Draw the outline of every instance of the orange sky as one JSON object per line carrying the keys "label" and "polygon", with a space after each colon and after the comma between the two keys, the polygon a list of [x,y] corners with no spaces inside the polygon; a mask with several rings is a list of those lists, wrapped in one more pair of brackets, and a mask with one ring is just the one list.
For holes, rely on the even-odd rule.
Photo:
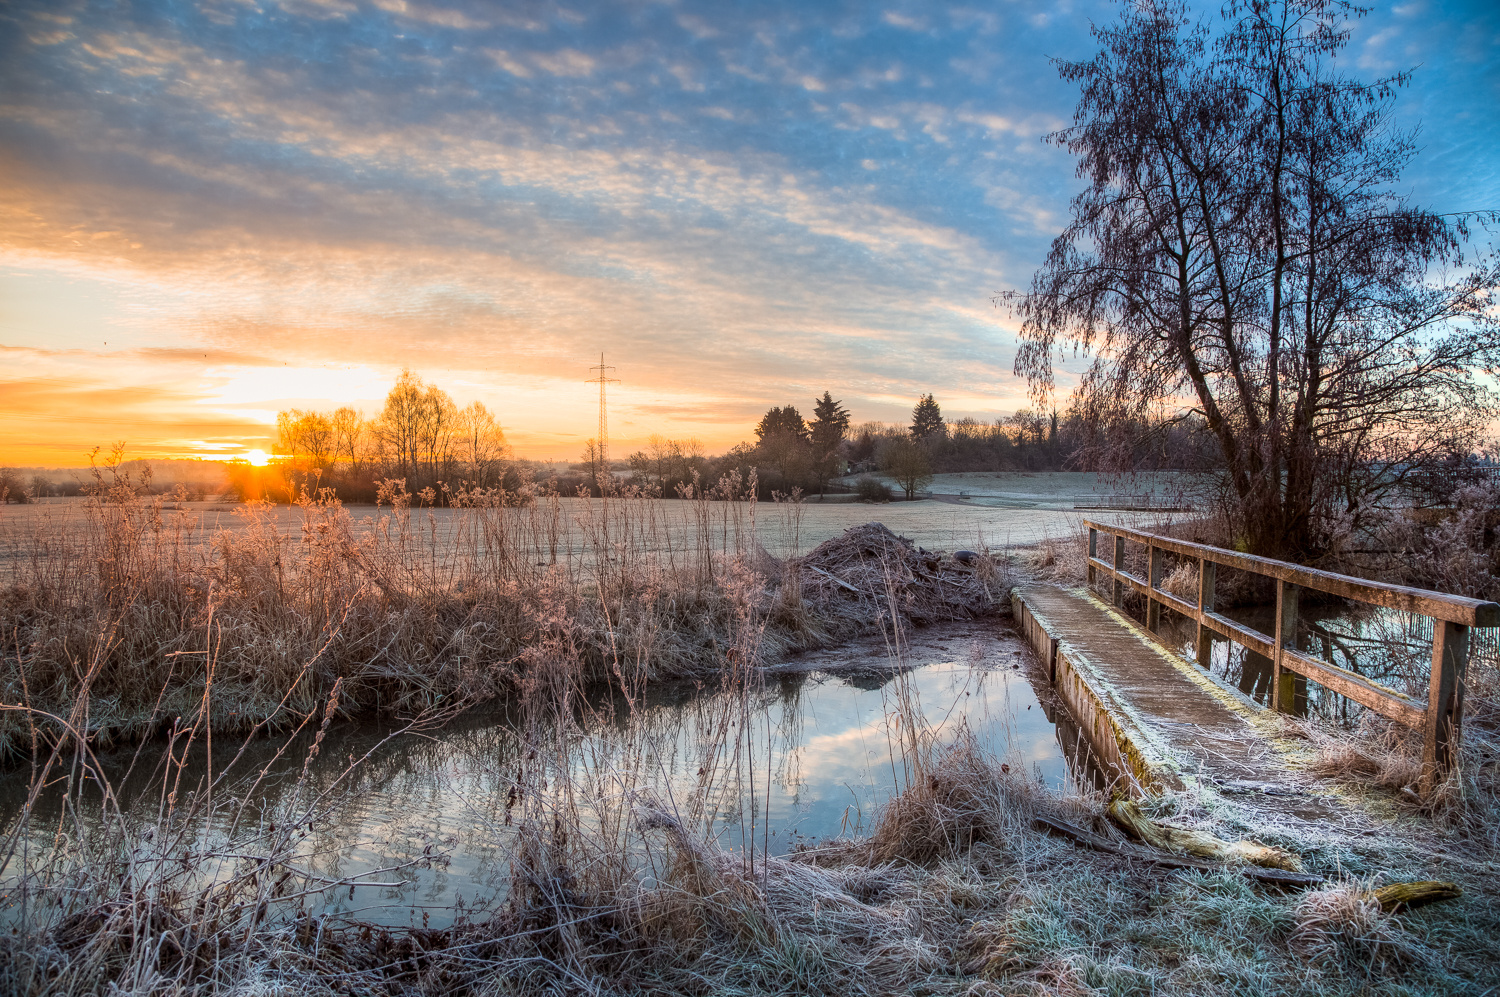
{"label": "orange sky", "polygon": [[[1048,58],[1086,58],[1095,47],[1087,28],[1115,16],[1106,0],[1028,0],[985,6],[668,3],[495,4],[473,0],[126,0],[102,7],[75,0],[21,0],[0,7],[0,465],[81,466],[92,448],[126,441],[128,457],[235,456],[269,445],[277,409],[353,405],[373,414],[400,369],[410,368],[462,403],[484,401],[524,457],[574,459],[595,428],[597,394],[585,381],[601,350],[618,369],[609,419],[615,454],[655,434],[698,438],[714,453],[745,439],[766,407],[793,403],[807,413],[824,389],[843,400],[856,420],[905,421],[920,393],[934,392],[946,416],[1004,417],[1026,403],[1024,385],[1011,374],[1015,325],[991,296],[1027,285],[1079,186],[1070,156],[1041,137],[1068,122],[1077,97]],[[1495,164],[1496,16],[1486,4],[1433,9],[1410,3],[1359,22],[1350,55],[1364,74],[1422,65],[1404,107],[1424,124],[1422,166],[1402,181],[1437,211],[1492,206],[1500,194]]]}

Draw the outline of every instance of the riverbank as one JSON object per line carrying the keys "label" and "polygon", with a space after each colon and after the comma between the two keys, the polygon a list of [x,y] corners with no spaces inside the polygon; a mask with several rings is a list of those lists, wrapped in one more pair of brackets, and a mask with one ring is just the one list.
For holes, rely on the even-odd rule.
{"label": "riverbank", "polygon": [[802,506],[762,508],[725,490],[671,503],[631,493],[597,501],[537,493],[521,505],[486,493],[441,511],[418,509],[403,492],[374,520],[362,521],[335,500],[305,501],[294,512],[254,504],[234,510],[235,525],[208,531],[201,516],[161,500],[130,496],[87,503],[63,531],[43,519],[12,539],[10,583],[0,594],[0,666],[6,710],[0,717],[0,755],[14,763],[43,744],[79,734],[103,748],[161,734],[180,724],[228,735],[298,726],[338,685],[340,718],[451,709],[512,694],[535,677],[582,687],[718,674],[727,655],[756,664],[879,629],[882,620],[961,617],[985,611],[1005,589],[987,555],[962,564],[933,557],[885,529],[868,551],[842,552],[835,537],[822,543],[859,584],[837,578],[798,542],[802,557],[778,559],[760,542],[768,519],[795,536]]}

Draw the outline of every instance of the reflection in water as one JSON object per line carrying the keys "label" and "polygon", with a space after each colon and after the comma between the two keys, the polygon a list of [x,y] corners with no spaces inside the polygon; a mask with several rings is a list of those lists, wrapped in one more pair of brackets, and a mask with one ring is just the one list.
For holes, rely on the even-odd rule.
{"label": "reflection in water", "polygon": [[[1429,617],[1378,607],[1332,603],[1299,606],[1296,633],[1297,650],[1358,674],[1423,702],[1428,697],[1434,624]],[[1212,640],[1211,668],[1214,674],[1264,706],[1270,704],[1273,667],[1270,658],[1218,637]],[[1358,722],[1365,708],[1309,680],[1307,684],[1307,709],[1312,715],[1345,723]],[[1165,612],[1160,632],[1163,639],[1191,661],[1196,657],[1194,624],[1175,613]],[[1223,614],[1268,636],[1276,629],[1274,604],[1228,609]],[[1496,667],[1497,661],[1496,631],[1476,629],[1471,636],[1471,669]]]}
{"label": "reflection in water", "polygon": [[[547,797],[542,806],[577,813],[603,838],[625,836],[615,824],[633,801],[650,800],[725,847],[781,853],[814,839],[867,832],[878,809],[907,778],[900,741],[917,715],[942,738],[967,725],[984,748],[1056,787],[1066,778],[1066,761],[1056,733],[1020,671],[998,663],[999,640],[974,640],[963,661],[934,660],[869,689],[816,672],[771,677],[748,694],[681,686],[654,689],[633,707],[619,698],[588,704],[566,722],[526,723],[506,712],[470,713],[436,730],[382,741],[390,730],[368,726],[332,730],[304,775],[305,738],[275,760],[282,741],[254,743],[235,769],[249,773],[271,763],[272,776],[257,786],[241,821],[285,820],[288,796],[326,791],[342,778],[350,786],[328,818],[299,829],[298,861],[307,872],[333,881],[361,875],[398,885],[341,887],[308,898],[315,908],[387,924],[448,923],[459,910],[496,901],[510,881],[516,827],[532,793]],[[149,748],[132,770],[129,755],[111,760],[109,774],[129,818],[151,826],[164,805],[160,773],[150,771]],[[32,862],[49,853],[62,813],[60,799],[40,799],[26,834]],[[25,799],[27,771],[0,780],[0,814],[16,815]],[[221,807],[204,836],[226,835],[229,809]],[[221,772],[239,746],[214,746],[214,770]],[[183,779],[188,786],[208,767],[206,756],[196,758]]]}

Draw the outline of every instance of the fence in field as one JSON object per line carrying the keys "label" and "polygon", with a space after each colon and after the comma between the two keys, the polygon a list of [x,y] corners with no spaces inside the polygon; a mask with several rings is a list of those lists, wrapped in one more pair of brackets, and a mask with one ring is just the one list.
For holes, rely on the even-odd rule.
{"label": "fence in field", "polygon": [[[1441,777],[1452,764],[1460,732],[1465,674],[1469,656],[1471,629],[1500,627],[1500,604],[1445,593],[1371,581],[1088,520],[1088,581],[1092,589],[1101,573],[1110,579],[1113,603],[1120,605],[1127,587],[1147,597],[1146,629],[1156,632],[1164,605],[1196,623],[1198,664],[1208,668],[1212,634],[1268,657],[1272,663],[1271,708],[1283,713],[1305,713],[1307,679],[1402,724],[1424,732],[1423,779],[1427,784]],[[1372,605],[1429,617],[1433,620],[1432,658],[1428,698],[1425,704],[1355,672],[1301,653],[1294,643],[1299,593],[1305,588]],[[1275,580],[1275,634],[1266,635],[1215,611],[1215,578],[1219,565]],[[1166,554],[1198,561],[1198,591],[1195,603],[1161,588]],[[1146,546],[1147,578],[1143,578],[1126,570],[1126,541]],[[1100,534],[1113,540],[1110,560],[1100,558]]]}

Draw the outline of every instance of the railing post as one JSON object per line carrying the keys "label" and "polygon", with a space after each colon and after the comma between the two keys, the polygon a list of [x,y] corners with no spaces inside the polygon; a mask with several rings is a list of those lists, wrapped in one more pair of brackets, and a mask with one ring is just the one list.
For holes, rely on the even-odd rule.
{"label": "railing post", "polygon": [[1469,640],[1469,627],[1434,619],[1434,637],[1429,699],[1427,711],[1421,788],[1425,794],[1446,776],[1454,761],[1459,740],[1464,686]]}
{"label": "railing post", "polygon": [[1096,585],[1096,568],[1093,562],[1097,557],[1098,530],[1091,526],[1088,531],[1088,545],[1087,582],[1090,589]]}
{"label": "railing post", "polygon": [[1148,544],[1148,599],[1146,615],[1147,630],[1153,633],[1157,631],[1160,623],[1161,604],[1156,595],[1161,583],[1163,556],[1155,545]]}
{"label": "railing post", "polygon": [[1199,564],[1198,608],[1200,617],[1197,627],[1195,644],[1197,663],[1206,670],[1212,665],[1212,631],[1202,621],[1202,615],[1215,609],[1216,563],[1200,557]]}
{"label": "railing post", "polygon": [[1300,587],[1277,579],[1276,628],[1273,662],[1272,705],[1277,712],[1301,716],[1307,713],[1307,690],[1305,677],[1283,666],[1283,651],[1289,644],[1294,650]]}
{"label": "railing post", "polygon": [[1123,604],[1124,582],[1119,576],[1125,565],[1125,540],[1123,536],[1115,535],[1114,540],[1112,602],[1117,608]]}

